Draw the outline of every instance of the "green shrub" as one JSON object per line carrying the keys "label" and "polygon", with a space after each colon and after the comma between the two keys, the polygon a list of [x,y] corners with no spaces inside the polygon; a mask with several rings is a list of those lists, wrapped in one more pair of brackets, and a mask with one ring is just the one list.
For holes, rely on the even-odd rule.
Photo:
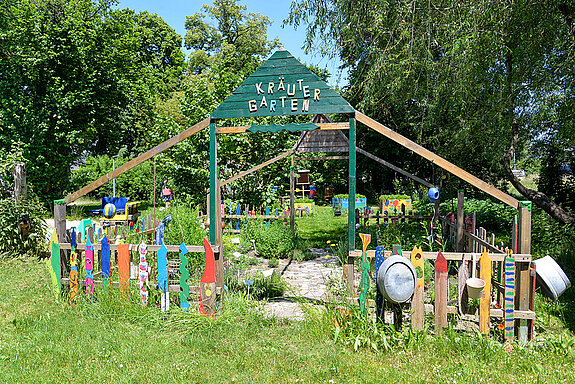
{"label": "green shrub", "polygon": [[0,257],[16,257],[21,255],[38,256],[46,250],[45,245],[46,226],[41,217],[46,214],[42,204],[37,199],[29,197],[26,201],[15,201],[11,199],[4,199],[0,200]]}
{"label": "green shrub", "polygon": [[[489,230],[511,229],[511,224],[517,211],[513,208],[503,203],[487,200],[469,199],[465,199],[465,211],[466,215],[470,215],[474,212],[476,212],[477,225]],[[440,206],[440,211],[443,215],[452,210],[456,214],[457,199],[452,199],[441,203]]]}
{"label": "green shrub", "polygon": [[263,220],[246,219],[241,222],[242,232],[240,236],[242,246],[247,247],[252,246],[252,240],[255,242],[256,250],[262,257],[269,258],[276,257],[281,258],[285,258],[290,256],[294,248],[296,237],[295,231],[292,231],[289,227],[284,225],[283,221],[276,220],[267,222]]}
{"label": "green shrub", "polygon": [[394,200],[407,199],[411,199],[411,196],[404,194],[394,194],[392,195],[383,195],[379,197],[379,200]]}
{"label": "green shrub", "polygon": [[226,287],[232,292],[240,292],[247,293],[248,289],[247,280],[252,280],[254,284],[249,287],[249,292],[251,296],[257,299],[264,299],[278,297],[282,296],[287,289],[287,285],[286,281],[282,279],[280,273],[274,272],[270,277],[264,277],[260,271],[256,272],[252,275],[250,275],[239,278],[237,272],[230,269],[229,273],[226,273],[224,278]]}
{"label": "green shrub", "polygon": [[[347,194],[338,194],[333,197],[343,199],[348,199],[349,195]],[[366,198],[366,196],[362,194],[356,193],[356,198]]]}

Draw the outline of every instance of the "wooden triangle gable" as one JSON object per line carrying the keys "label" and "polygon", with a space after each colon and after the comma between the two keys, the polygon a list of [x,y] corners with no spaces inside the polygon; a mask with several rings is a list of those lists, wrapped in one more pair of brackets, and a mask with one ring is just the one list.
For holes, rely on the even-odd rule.
{"label": "wooden triangle gable", "polygon": [[296,59],[287,50],[278,50],[243,82],[211,115],[212,119],[246,117],[338,113],[354,113],[354,108],[324,81],[314,74]]}
{"label": "wooden triangle gable", "polygon": [[[312,153],[349,152],[349,142],[346,136],[339,130],[316,130],[312,131],[304,131],[294,146],[295,153]],[[312,119],[312,123],[331,122],[326,116],[321,115],[317,115]]]}

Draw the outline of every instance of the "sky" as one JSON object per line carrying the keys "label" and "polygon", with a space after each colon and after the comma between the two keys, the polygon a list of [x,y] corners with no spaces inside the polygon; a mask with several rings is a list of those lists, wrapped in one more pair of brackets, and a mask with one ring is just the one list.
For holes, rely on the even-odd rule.
{"label": "sky", "polygon": [[[240,0],[241,4],[247,5],[247,12],[259,13],[270,18],[272,24],[268,29],[268,39],[272,40],[278,38],[285,48],[303,63],[314,64],[322,68],[327,68],[331,74],[328,83],[332,86],[343,86],[347,84],[346,75],[339,72],[338,68],[340,61],[336,59],[328,60],[317,53],[305,54],[302,48],[305,38],[305,26],[295,29],[291,25],[281,29],[282,22],[289,14],[291,0]],[[183,37],[186,31],[184,25],[186,17],[200,11],[203,4],[213,4],[212,0],[120,0],[118,7],[133,9],[137,11],[146,11],[157,14],[162,18]]]}

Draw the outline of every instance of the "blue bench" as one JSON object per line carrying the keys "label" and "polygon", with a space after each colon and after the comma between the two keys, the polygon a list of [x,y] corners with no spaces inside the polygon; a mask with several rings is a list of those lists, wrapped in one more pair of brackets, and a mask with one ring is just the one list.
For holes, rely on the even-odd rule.
{"label": "blue bench", "polygon": [[90,210],[93,215],[103,215],[104,207],[109,203],[113,204],[116,209],[116,214],[120,214],[125,212],[128,201],[127,197],[103,197],[102,202],[101,209],[94,210]]}

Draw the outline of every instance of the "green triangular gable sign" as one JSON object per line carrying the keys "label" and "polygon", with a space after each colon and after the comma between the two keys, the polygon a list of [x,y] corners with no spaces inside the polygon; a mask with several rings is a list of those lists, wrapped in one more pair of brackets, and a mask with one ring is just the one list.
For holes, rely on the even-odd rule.
{"label": "green triangular gable sign", "polygon": [[254,72],[211,114],[211,118],[225,118],[313,114],[344,113],[353,113],[354,109],[333,89],[285,50],[278,50]]}

